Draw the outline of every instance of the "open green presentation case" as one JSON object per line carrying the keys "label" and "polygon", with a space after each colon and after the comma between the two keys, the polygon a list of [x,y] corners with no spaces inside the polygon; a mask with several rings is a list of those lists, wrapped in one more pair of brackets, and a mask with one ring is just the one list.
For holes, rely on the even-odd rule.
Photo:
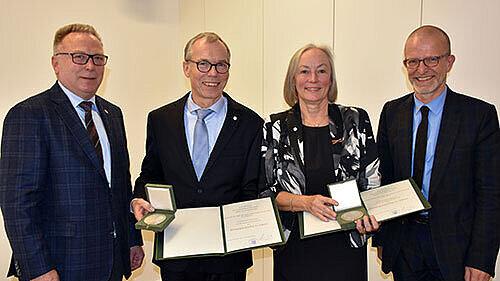
{"label": "open green presentation case", "polygon": [[223,256],[228,254],[270,246],[281,245],[286,241],[275,200],[271,197],[256,199],[213,207],[206,207],[178,209],[174,221],[162,232],[156,233],[154,247],[154,260],[174,259],[188,257],[213,256]]}
{"label": "open green presentation case", "polygon": [[301,212],[298,214],[299,222],[300,238],[304,238],[311,237],[328,233],[346,230],[351,230],[356,228],[355,221],[366,215],[374,215],[377,221],[381,222],[392,219],[412,213],[428,210],[431,206],[422,193],[420,189],[410,177],[409,179],[371,189],[359,193],[356,181],[352,180],[327,185],[330,196],[340,204],[334,210],[337,214],[337,219],[324,222],[308,212]]}
{"label": "open green presentation case", "polygon": [[147,199],[155,209],[155,211],[147,214],[139,221],[135,225],[135,229],[148,230],[158,232],[163,231],[174,219],[177,208],[176,207],[173,188],[171,185],[151,184],[146,184],[145,187]]}

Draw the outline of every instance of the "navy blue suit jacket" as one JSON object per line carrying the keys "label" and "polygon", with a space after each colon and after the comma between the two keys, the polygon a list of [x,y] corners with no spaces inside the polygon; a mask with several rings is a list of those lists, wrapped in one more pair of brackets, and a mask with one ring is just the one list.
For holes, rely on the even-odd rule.
{"label": "navy blue suit jacket", "polygon": [[[432,208],[429,212],[431,234],[434,250],[444,280],[463,280],[465,266],[473,267],[494,275],[500,240],[500,174],[499,159],[500,134],[497,113],[494,106],[483,101],[454,92],[448,88],[434,158],[433,168],[430,183],[429,198]],[[382,184],[387,184],[409,178],[411,174],[413,108],[414,104],[413,93],[386,103],[381,114],[377,138]],[[384,223],[372,242],[374,246],[383,246],[383,256],[382,267],[384,272],[388,273],[397,259],[400,248],[405,241],[406,219],[402,218]]]}
{"label": "navy blue suit jacket", "polygon": [[130,272],[129,247],[142,244],[140,233],[134,230],[129,207],[131,192],[129,160],[122,114],[119,108],[96,95],[96,104],[100,112],[110,144],[112,165],[111,188],[109,188],[104,169],[81,121],[66,95],[56,82],[53,87],[14,106],[5,117],[2,141],[0,167],[0,201],[6,230],[13,252],[10,274],[15,274],[21,280],[30,280],[55,268],[62,280],[107,280],[111,273],[113,258],[113,223],[115,227],[124,266],[124,275],[128,277]]}

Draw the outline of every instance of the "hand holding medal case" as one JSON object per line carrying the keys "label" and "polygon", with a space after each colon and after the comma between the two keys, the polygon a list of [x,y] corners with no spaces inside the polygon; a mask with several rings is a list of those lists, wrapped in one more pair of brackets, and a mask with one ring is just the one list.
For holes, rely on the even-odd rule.
{"label": "hand holding medal case", "polygon": [[337,215],[335,220],[322,221],[309,212],[305,211],[298,213],[300,235],[301,239],[344,230],[350,230],[356,227],[355,221],[365,215],[369,215],[361,200],[356,181],[354,180],[345,181],[326,185],[331,198],[332,198],[338,202],[339,206],[334,206],[334,210]]}
{"label": "hand holding medal case", "polygon": [[368,213],[361,200],[356,181],[354,180],[345,181],[345,182],[330,184],[328,186],[328,190],[331,197],[339,203],[339,206],[334,206],[334,210],[337,214],[336,219],[343,229],[349,229],[355,227],[355,221],[363,217],[364,216],[368,216]]}
{"label": "hand holding medal case", "polygon": [[174,220],[176,209],[173,187],[171,185],[149,184],[145,184],[146,195],[149,202],[155,209],[155,211],[147,214],[138,222],[134,225],[136,229],[151,230],[149,231],[161,232]]}
{"label": "hand holding medal case", "polygon": [[334,210],[337,214],[336,220],[322,221],[310,213],[305,211],[299,213],[300,238],[305,238],[338,231],[356,229],[355,221],[365,216],[372,215],[376,218],[378,222],[389,220],[409,214],[431,209],[431,206],[413,180],[412,178],[360,192],[359,193],[356,181],[350,180],[327,185],[331,197],[339,203],[339,206],[334,206]]}

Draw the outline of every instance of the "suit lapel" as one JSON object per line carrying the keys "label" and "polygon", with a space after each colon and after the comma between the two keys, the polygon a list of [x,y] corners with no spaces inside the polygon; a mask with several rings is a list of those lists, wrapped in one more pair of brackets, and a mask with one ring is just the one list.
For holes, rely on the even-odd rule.
{"label": "suit lapel", "polygon": [[457,103],[455,93],[448,88],[447,94],[441,120],[440,128],[436,146],[429,190],[429,200],[438,186],[445,173],[446,167],[448,165],[451,154],[454,147],[455,141],[457,139],[460,126],[460,120],[459,116],[461,116],[460,111],[461,109]]}
{"label": "suit lapel", "polygon": [[233,134],[237,129],[240,122],[241,114],[235,101],[231,99],[228,95],[224,94],[227,99],[228,103],[227,114],[220,132],[216,142],[209,157],[207,164],[203,173],[204,174],[213,166],[216,160],[229,142]]}
{"label": "suit lapel", "polygon": [[104,169],[102,165],[95,149],[91,142],[86,130],[84,127],[82,122],[72,105],[68,98],[62,90],[57,83],[51,88],[51,98],[55,105],[55,110],[60,117],[63,122],[69,130],[74,137],[76,141],[82,148],[85,154],[96,168],[96,169],[106,180]]}
{"label": "suit lapel", "polygon": [[411,175],[412,149],[412,139],[413,117],[413,108],[414,106],[413,95],[409,95],[407,99],[402,103],[400,110],[398,110],[396,114],[395,119],[397,123],[397,140],[398,140],[395,144],[395,151],[400,152],[395,154],[399,157],[398,162],[400,166],[402,173],[402,178],[409,178]]}
{"label": "suit lapel", "polygon": [[[193,165],[188,146],[185,131],[186,133],[184,122],[184,110],[185,106],[189,93],[175,103],[174,111],[167,113],[165,122],[171,122],[168,120],[174,120],[173,127],[173,132],[178,132],[172,136],[167,137],[174,137],[175,139],[174,143],[178,144],[177,145],[177,149],[181,157],[185,167],[190,167],[191,173],[192,178],[197,182],[198,181],[196,173]],[[172,114],[172,116],[169,115]]]}
{"label": "suit lapel", "polygon": [[[115,142],[117,139],[115,130],[118,128],[118,124],[113,124],[113,118],[112,114],[108,110],[102,101],[100,97],[96,96],[96,105],[99,111],[101,119],[103,122],[106,133],[110,147],[111,163],[111,178],[112,180],[113,172],[113,151],[115,146]],[[102,164],[100,164],[100,159],[99,162],[100,166],[102,166]]]}

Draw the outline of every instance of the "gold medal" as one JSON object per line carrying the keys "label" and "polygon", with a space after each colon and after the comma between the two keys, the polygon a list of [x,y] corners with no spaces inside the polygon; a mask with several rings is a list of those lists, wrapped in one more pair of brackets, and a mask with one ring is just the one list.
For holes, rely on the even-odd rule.
{"label": "gold medal", "polygon": [[166,220],[166,215],[164,214],[152,214],[145,218],[144,221],[147,225],[157,225],[161,223]]}
{"label": "gold medal", "polygon": [[341,219],[345,220],[346,221],[354,221],[362,217],[363,216],[363,212],[356,210],[352,211],[350,211],[345,213],[341,215]]}

